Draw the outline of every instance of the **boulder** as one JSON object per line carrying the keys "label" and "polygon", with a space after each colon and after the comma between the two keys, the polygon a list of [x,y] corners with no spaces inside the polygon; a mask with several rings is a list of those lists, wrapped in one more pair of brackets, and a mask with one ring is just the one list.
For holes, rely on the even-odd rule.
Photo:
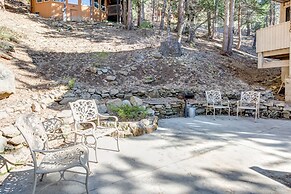
{"label": "boulder", "polygon": [[161,54],[164,56],[178,57],[182,56],[182,50],[181,43],[178,42],[177,39],[172,38],[172,39],[167,40],[163,42],[161,42],[160,49]]}
{"label": "boulder", "polygon": [[122,100],[118,98],[116,99],[108,100],[106,103],[106,105],[110,107],[110,106],[117,107],[121,106],[122,104]]}
{"label": "boulder", "polygon": [[5,148],[7,144],[7,139],[1,136],[0,137],[0,153],[4,153]]}
{"label": "boulder", "polygon": [[20,135],[20,131],[14,126],[13,125],[0,129],[2,131],[3,135],[3,136],[11,138],[15,137],[19,135]]}
{"label": "boulder", "polygon": [[15,77],[12,71],[10,70],[4,65],[0,63],[0,100],[8,97],[13,93],[15,93]]}
{"label": "boulder", "polygon": [[8,140],[8,143],[12,145],[16,146],[24,142],[25,142],[25,141],[22,135],[21,135],[14,137]]}
{"label": "boulder", "polygon": [[132,106],[132,105],[129,100],[123,100],[122,103],[124,105]]}
{"label": "boulder", "polygon": [[142,99],[139,98],[135,96],[131,96],[130,99],[131,104],[134,106],[141,106],[143,103]]}
{"label": "boulder", "polygon": [[67,118],[72,117],[72,111],[70,110],[64,110],[60,112],[56,115],[56,116],[60,118]]}

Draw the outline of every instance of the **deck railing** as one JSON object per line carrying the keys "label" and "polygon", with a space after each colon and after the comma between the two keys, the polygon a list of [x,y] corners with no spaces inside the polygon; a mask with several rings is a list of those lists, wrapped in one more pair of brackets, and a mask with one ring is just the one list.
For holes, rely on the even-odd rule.
{"label": "deck railing", "polygon": [[289,31],[290,27],[290,23],[289,22],[285,22],[276,25],[265,28],[258,30],[256,35],[257,37],[257,53],[260,53],[268,51],[272,51],[281,49],[285,49],[290,47],[290,35]]}

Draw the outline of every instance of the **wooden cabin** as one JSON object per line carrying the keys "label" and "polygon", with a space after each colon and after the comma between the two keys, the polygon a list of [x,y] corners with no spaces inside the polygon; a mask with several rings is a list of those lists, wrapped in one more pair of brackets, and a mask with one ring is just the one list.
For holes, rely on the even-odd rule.
{"label": "wooden cabin", "polygon": [[121,11],[122,0],[31,0],[31,12],[39,14],[41,17],[48,18],[64,19],[70,21],[76,21],[89,20],[100,21],[107,20],[109,16],[113,20],[118,21],[121,16],[122,11]]}
{"label": "wooden cabin", "polygon": [[290,0],[273,0],[280,3],[280,20],[279,24],[258,30],[256,34],[257,40],[256,47],[256,51],[258,55],[258,68],[281,68],[281,76],[282,82],[285,86],[285,101],[291,102],[291,71],[290,64],[291,66],[290,55],[291,38],[290,40],[291,33],[290,28],[291,27],[290,22]]}

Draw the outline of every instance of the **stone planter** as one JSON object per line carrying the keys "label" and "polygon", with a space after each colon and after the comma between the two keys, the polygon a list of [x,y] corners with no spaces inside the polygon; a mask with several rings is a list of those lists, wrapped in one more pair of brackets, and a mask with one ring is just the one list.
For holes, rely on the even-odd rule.
{"label": "stone planter", "polygon": [[[138,121],[132,122],[118,122],[119,136],[120,137],[122,138],[127,137],[139,136],[144,134],[148,134],[151,133],[157,129],[158,125],[158,117],[154,116]],[[102,122],[104,123],[100,123],[104,126],[110,126],[113,124],[110,122]]]}

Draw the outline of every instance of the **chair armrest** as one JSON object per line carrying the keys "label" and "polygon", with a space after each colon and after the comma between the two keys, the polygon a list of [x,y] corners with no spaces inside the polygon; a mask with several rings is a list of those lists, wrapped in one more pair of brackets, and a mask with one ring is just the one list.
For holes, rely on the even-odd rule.
{"label": "chair armrest", "polygon": [[75,126],[74,124],[75,128],[75,131],[72,132],[77,132],[78,130],[78,125],[81,124],[91,124],[93,128],[94,131],[96,128],[96,124],[94,122],[90,121],[85,121],[87,122],[75,122]]}
{"label": "chair armrest", "polygon": [[33,149],[32,151],[36,153],[42,153],[40,154],[51,153],[63,151],[70,150],[74,149],[72,150],[75,150],[77,148],[82,147],[84,150],[85,148],[87,152],[88,150],[88,149],[85,145],[81,144],[78,144],[73,146],[62,148],[57,149],[45,150],[41,150]]}
{"label": "chair armrest", "polygon": [[100,125],[100,122],[99,117],[102,119],[106,119],[113,118],[114,119],[114,123],[115,127],[117,127],[118,117],[114,116],[107,115],[103,115],[99,113],[97,114],[98,118],[98,125]]}

